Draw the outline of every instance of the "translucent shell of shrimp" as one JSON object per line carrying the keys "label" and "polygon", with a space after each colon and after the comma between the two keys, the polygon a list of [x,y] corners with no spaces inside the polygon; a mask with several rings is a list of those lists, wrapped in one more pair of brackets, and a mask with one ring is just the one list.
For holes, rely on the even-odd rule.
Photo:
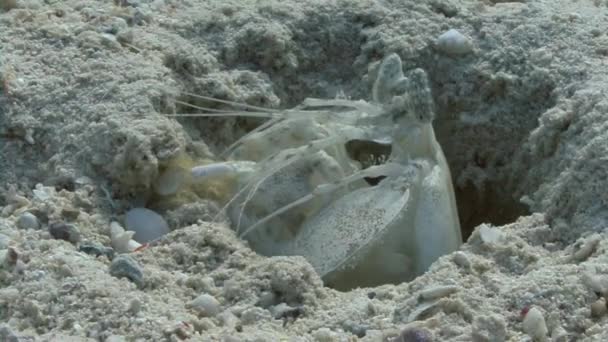
{"label": "translucent shell of shrimp", "polygon": [[[300,106],[291,110],[271,110],[245,105],[237,105],[249,111],[221,111],[200,116],[244,115],[266,117],[268,121],[226,149],[226,162],[192,168],[193,178],[202,179],[214,176],[238,175],[239,189],[225,208],[237,233],[248,241],[255,250],[266,255],[302,255],[309,261],[325,281],[338,288],[345,288],[408,280],[423,272],[440,256],[456,250],[461,243],[460,229],[449,168],[432,129],[433,104],[426,74],[420,69],[413,70],[405,78],[399,56],[391,53],[381,63],[374,87],[372,104],[362,101],[308,99]],[[350,140],[389,141],[393,150],[385,163],[365,168],[360,163],[349,158],[345,145]],[[371,187],[363,179],[383,177],[377,185]]]}

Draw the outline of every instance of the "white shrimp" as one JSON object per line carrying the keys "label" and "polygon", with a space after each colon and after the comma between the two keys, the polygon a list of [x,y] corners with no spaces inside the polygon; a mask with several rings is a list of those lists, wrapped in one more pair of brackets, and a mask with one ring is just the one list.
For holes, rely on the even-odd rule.
{"label": "white shrimp", "polygon": [[[440,256],[456,250],[461,243],[460,229],[449,168],[431,127],[434,115],[431,95],[426,74],[420,69],[413,70],[405,78],[399,56],[391,53],[381,64],[373,90],[373,103],[361,101],[308,99],[300,106],[291,110],[272,110],[246,105],[238,106],[251,111],[219,111],[198,116],[242,115],[264,117],[270,120],[230,146],[224,154],[227,158],[226,162],[193,168],[193,178],[204,179],[213,175],[237,175],[239,189],[225,207],[237,234],[249,241],[253,249],[265,255],[303,255],[329,284],[341,288],[405,281],[423,272]],[[345,146],[350,141],[388,142],[391,146],[390,155],[383,164],[369,166],[351,158]],[[375,187],[367,183],[368,179],[382,179]]]}

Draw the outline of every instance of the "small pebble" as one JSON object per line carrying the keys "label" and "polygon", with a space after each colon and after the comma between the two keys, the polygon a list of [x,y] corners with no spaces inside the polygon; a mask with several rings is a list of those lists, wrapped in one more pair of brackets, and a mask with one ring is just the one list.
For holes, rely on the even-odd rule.
{"label": "small pebble", "polygon": [[110,266],[110,274],[118,278],[122,278],[124,277],[128,279],[134,283],[140,288],[143,284],[143,273],[141,268],[135,260],[131,257],[127,255],[118,255],[112,262]]}
{"label": "small pebble", "polygon": [[35,215],[31,213],[26,211],[26,212],[22,213],[18,219],[17,222],[17,227],[21,228],[22,229],[38,229],[40,228],[40,224],[38,219]]}
{"label": "small pebble", "polygon": [[422,300],[431,300],[436,299],[447,296],[458,291],[460,287],[452,285],[446,286],[436,286],[430,287],[419,292],[419,298]]}
{"label": "small pebble", "polygon": [[49,225],[49,232],[53,238],[68,241],[75,244],[80,241],[80,233],[74,225],[61,222],[57,222]]}
{"label": "small pebble", "polygon": [[591,315],[594,317],[601,317],[605,315],[608,310],[607,305],[606,307],[606,302],[605,298],[601,298],[592,303],[591,306]]}
{"label": "small pebble", "polygon": [[90,255],[97,257],[104,255],[110,260],[112,260],[114,256],[114,251],[112,248],[103,246],[103,245],[96,243],[85,242],[79,246],[79,251],[83,252]]}
{"label": "small pebble", "polygon": [[451,29],[446,32],[442,34],[437,38],[436,42],[436,46],[438,49],[446,54],[454,56],[459,55],[463,55],[468,53],[472,51],[473,45],[470,39],[462,34],[458,31],[454,29]]}
{"label": "small pebble", "polygon": [[500,229],[485,224],[480,227],[478,232],[481,239],[485,244],[495,244],[499,243],[504,239],[504,235],[501,231]]}
{"label": "small pebble", "polygon": [[145,243],[159,238],[170,232],[169,226],[162,216],[151,210],[146,208],[135,208],[128,211],[125,216],[125,226],[126,230],[135,232],[133,239],[140,243]]}
{"label": "small pebble", "polygon": [[534,340],[542,341],[546,340],[548,332],[544,317],[541,311],[535,307],[532,307],[527,313],[523,321],[523,328],[526,333]]}
{"label": "small pebble", "polygon": [[391,340],[391,342],[432,342],[433,338],[432,334],[429,330],[422,328],[406,328],[401,332],[399,336]]}
{"label": "small pebble", "polygon": [[470,269],[471,267],[471,263],[466,253],[461,251],[457,251],[453,253],[453,261],[459,266],[465,269]]}
{"label": "small pebble", "polygon": [[216,316],[220,311],[220,304],[218,300],[214,297],[208,294],[201,294],[190,303],[190,307],[199,313],[200,315],[210,317]]}
{"label": "small pebble", "polygon": [[141,312],[142,305],[141,301],[139,299],[135,298],[131,300],[131,301],[129,304],[128,311],[132,314],[137,314],[140,310]]}

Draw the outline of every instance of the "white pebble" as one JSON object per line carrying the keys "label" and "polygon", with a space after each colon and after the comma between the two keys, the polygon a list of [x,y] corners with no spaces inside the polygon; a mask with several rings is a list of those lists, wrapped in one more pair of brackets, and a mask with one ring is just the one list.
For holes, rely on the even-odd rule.
{"label": "white pebble", "polygon": [[455,251],[453,255],[453,261],[459,266],[466,269],[470,269],[471,267],[471,263],[466,253],[461,251]]}
{"label": "white pebble", "polygon": [[548,331],[543,314],[538,308],[532,307],[528,312],[525,317],[523,321],[523,328],[526,333],[535,340],[540,341],[545,341],[547,338]]}
{"label": "white pebble", "polygon": [[607,306],[606,305],[606,301],[604,298],[600,298],[593,303],[591,305],[591,315],[594,317],[601,317],[605,315],[608,310]]}
{"label": "white pebble", "polygon": [[452,285],[446,286],[437,286],[428,288],[424,290],[419,293],[419,297],[423,300],[429,300],[436,299],[447,296],[458,291],[460,287]]}
{"label": "white pebble", "polygon": [[472,51],[473,45],[470,39],[462,34],[458,31],[454,29],[451,29],[446,32],[442,34],[437,38],[436,43],[436,47],[441,51],[449,55],[463,55],[468,53]]}
{"label": "white pebble", "polygon": [[479,235],[482,241],[486,244],[496,244],[500,242],[504,239],[504,234],[497,228],[489,226],[484,224],[479,229]]}
{"label": "white pebble", "polygon": [[218,300],[214,297],[208,294],[201,294],[190,303],[190,306],[196,311],[203,316],[213,317],[217,315],[220,311],[220,304]]}
{"label": "white pebble", "polygon": [[125,224],[126,230],[135,232],[133,239],[140,243],[146,243],[157,239],[165,235],[170,232],[168,225],[162,216],[151,210],[146,208],[135,208],[128,211],[125,216]]}
{"label": "white pebble", "polygon": [[17,221],[17,226],[22,229],[39,229],[40,225],[39,221],[35,215],[29,212],[25,212],[20,215],[20,216]]}

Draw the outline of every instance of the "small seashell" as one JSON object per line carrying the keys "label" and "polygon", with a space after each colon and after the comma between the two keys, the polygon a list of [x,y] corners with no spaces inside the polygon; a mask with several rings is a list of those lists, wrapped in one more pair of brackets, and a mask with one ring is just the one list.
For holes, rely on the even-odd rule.
{"label": "small seashell", "polygon": [[446,286],[437,286],[428,288],[424,290],[419,293],[419,298],[422,300],[431,300],[436,299],[447,296],[458,291],[460,287],[452,285]]}
{"label": "small seashell", "polygon": [[545,321],[544,317],[541,311],[535,307],[532,307],[527,313],[523,321],[523,329],[532,339],[541,341],[545,341],[547,337],[548,331]]}
{"label": "small seashell", "polygon": [[128,253],[133,251],[141,246],[141,244],[132,239],[132,238],[135,233],[131,231],[125,231],[123,227],[117,222],[111,222],[110,226],[111,230],[111,243],[113,248],[119,253]]}
{"label": "small seashell", "polygon": [[125,216],[125,224],[126,230],[135,232],[133,239],[140,243],[146,243],[157,239],[165,235],[170,232],[169,226],[168,225],[162,216],[151,210],[146,208],[135,208],[128,211]]}
{"label": "small seashell", "polygon": [[436,43],[436,48],[446,54],[454,56],[457,55],[463,55],[468,53],[472,51],[473,45],[470,39],[455,29],[451,29],[446,32],[442,34],[437,38]]}

